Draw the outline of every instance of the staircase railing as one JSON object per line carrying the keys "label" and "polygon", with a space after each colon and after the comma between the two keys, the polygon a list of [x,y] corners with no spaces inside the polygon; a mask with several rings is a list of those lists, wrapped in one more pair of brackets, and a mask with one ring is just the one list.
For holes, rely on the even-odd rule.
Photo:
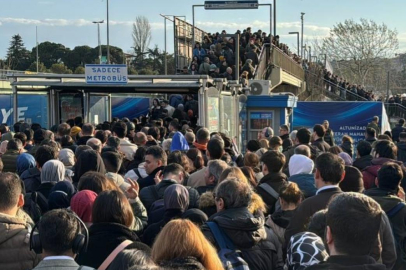
{"label": "staircase railing", "polygon": [[[322,83],[323,84],[317,86],[323,88],[323,92],[326,96],[335,100],[350,101],[369,101],[369,100],[349,90],[331,82],[321,77],[320,79]],[[306,69],[306,74],[312,76],[319,76],[307,70]]]}
{"label": "staircase railing", "polygon": [[269,64],[270,50],[270,45],[271,44],[267,43],[262,46],[260,54],[258,58],[258,65],[256,65],[254,74],[254,79],[260,80],[264,80],[268,79],[266,75]]}
{"label": "staircase railing", "polygon": [[389,117],[393,117],[406,118],[406,107],[398,103],[385,103],[385,108],[387,113]]}

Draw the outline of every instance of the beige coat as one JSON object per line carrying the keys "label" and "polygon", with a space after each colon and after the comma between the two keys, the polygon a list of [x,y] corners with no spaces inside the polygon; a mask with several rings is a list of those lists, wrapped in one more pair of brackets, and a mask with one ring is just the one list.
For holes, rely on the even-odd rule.
{"label": "beige coat", "polygon": [[33,268],[40,262],[40,258],[34,251],[30,251],[29,244],[29,232],[28,228],[30,227],[25,220],[17,217],[14,217],[0,213],[0,269],[5,270],[24,270]]}

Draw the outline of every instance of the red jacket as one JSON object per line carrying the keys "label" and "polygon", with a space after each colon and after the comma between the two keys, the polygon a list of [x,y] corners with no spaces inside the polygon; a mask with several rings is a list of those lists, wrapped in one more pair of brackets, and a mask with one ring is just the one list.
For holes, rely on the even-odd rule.
{"label": "red jacket", "polygon": [[377,179],[379,169],[381,168],[384,163],[389,162],[393,162],[399,164],[403,169],[405,172],[405,169],[402,162],[387,158],[373,158],[371,162],[371,166],[366,167],[362,172],[363,176],[364,186],[365,190],[376,187],[375,182],[376,177]]}

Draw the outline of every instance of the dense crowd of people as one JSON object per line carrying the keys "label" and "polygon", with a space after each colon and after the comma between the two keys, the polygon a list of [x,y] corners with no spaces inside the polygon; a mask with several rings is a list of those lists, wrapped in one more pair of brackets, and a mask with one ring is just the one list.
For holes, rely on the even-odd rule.
{"label": "dense crowd of people", "polygon": [[193,59],[189,66],[185,66],[182,71],[182,74],[192,74],[190,75],[201,74],[208,75],[213,78],[225,78],[228,80],[235,80],[236,58],[236,45],[239,49],[239,56],[238,54],[240,80],[244,83],[253,78],[255,74],[255,68],[259,63],[259,57],[263,45],[267,43],[271,43],[281,50],[299,64],[301,64],[301,58],[297,55],[292,53],[287,45],[279,41],[279,35],[274,37],[260,30],[253,32],[250,26],[242,31],[238,30],[235,34],[240,34],[239,45],[234,38],[224,37],[227,33],[225,30],[212,34],[210,33],[204,36],[202,43],[196,42],[193,52]]}
{"label": "dense crowd of people", "polygon": [[[405,269],[406,210],[405,206],[406,170],[406,130],[403,119],[391,132],[381,133],[377,116],[367,127],[364,139],[355,148],[351,137],[344,136],[340,145],[335,145],[334,133],[327,120],[314,126],[311,133],[307,128],[291,131],[289,125],[282,125],[276,135],[270,126],[258,133],[258,139],[248,141],[244,155],[238,152],[230,137],[220,132],[210,133],[208,129],[186,121],[183,125],[177,118],[153,119],[117,119],[94,126],[77,117],[69,123],[62,123],[47,131],[39,125],[20,122],[13,125],[14,133],[5,125],[1,125],[0,166],[0,269],[116,269],[212,269]],[[163,102],[157,101],[155,108]]]}

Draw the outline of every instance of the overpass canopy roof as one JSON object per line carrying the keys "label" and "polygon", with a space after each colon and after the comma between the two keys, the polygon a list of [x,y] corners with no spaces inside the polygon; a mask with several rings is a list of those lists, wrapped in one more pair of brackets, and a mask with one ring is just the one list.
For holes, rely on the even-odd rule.
{"label": "overpass canopy roof", "polygon": [[51,89],[68,90],[84,90],[85,92],[110,93],[197,93],[200,88],[204,85],[209,86],[213,85],[213,81],[208,75],[129,75],[127,84],[116,85],[106,84],[87,84],[85,78],[84,74],[73,75],[61,74],[11,74],[7,76],[12,86],[16,87],[17,91],[42,91]]}

